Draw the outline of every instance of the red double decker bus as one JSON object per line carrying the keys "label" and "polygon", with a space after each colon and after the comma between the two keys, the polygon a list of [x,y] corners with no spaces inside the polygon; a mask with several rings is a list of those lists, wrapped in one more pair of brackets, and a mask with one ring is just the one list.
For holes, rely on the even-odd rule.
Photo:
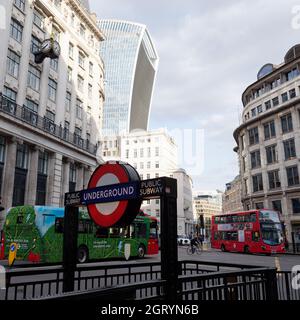
{"label": "red double decker bus", "polygon": [[275,253],[281,253],[285,252],[284,241],[284,236],[283,225],[280,219],[280,214],[276,211],[265,209],[253,210],[245,212],[240,212],[215,216],[212,219],[212,235],[211,242],[212,248],[220,249],[223,251],[237,252],[254,253],[264,253],[268,254]]}

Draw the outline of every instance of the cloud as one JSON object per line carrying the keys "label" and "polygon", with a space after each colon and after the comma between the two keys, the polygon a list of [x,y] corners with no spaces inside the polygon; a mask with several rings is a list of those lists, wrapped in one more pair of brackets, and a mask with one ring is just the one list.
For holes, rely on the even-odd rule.
{"label": "cloud", "polygon": [[205,132],[205,169],[203,174],[195,179],[197,189],[206,187],[224,189],[224,185],[238,173],[237,157],[233,150],[235,143],[232,135],[234,130],[239,124],[239,115],[242,111],[241,95],[247,86],[256,80],[256,75],[261,66],[268,62],[281,63],[285,53],[291,46],[299,42],[299,31],[291,28],[293,0],[276,1],[266,0],[227,0],[202,1],[160,0],[145,1],[131,0],[113,0],[108,3],[103,0],[93,0],[91,4],[100,17],[130,20],[146,24],[153,38],[160,57],[160,62],[154,94],[150,124],[151,128],[164,127],[173,128],[203,128]]}

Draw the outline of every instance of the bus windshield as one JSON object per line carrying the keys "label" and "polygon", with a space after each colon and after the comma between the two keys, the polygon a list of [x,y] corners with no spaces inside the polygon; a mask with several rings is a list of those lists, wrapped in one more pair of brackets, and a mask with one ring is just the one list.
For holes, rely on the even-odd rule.
{"label": "bus windshield", "polygon": [[262,210],[259,215],[260,221],[260,225],[261,229],[262,239],[266,244],[273,245],[278,245],[282,243],[284,238],[283,239],[283,234],[282,225],[280,222],[279,214],[277,212],[273,211]]}

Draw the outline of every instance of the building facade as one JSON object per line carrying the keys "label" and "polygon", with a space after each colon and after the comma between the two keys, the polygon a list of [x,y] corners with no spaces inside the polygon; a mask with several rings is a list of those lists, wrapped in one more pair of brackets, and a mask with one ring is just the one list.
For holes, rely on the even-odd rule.
{"label": "building facade", "polygon": [[195,223],[193,213],[193,205],[192,184],[192,180],[190,176],[186,172],[184,169],[178,169],[172,173],[173,178],[177,180],[177,235],[188,235],[192,232],[194,232]]}
{"label": "building facade", "polygon": [[226,189],[222,197],[222,207],[223,213],[227,213],[234,212],[243,211],[243,208],[241,198],[241,180],[240,176],[236,176],[234,180],[226,184]]}
{"label": "building facade", "polygon": [[105,35],[106,40],[103,44],[100,49],[105,65],[105,85],[106,97],[104,105],[103,124],[103,137],[117,136],[124,132],[129,132],[136,129],[147,130],[148,126],[152,96],[158,64],[158,56],[152,40],[146,26],[137,23],[115,20],[100,20],[98,24]]}
{"label": "building facade", "polygon": [[296,45],[286,53],[283,63],[279,65],[269,64],[264,65],[258,72],[257,81],[250,85],[242,95],[243,105],[243,123],[235,130],[234,135],[237,145],[236,150],[239,156],[240,172],[242,183],[242,201],[244,209],[257,208],[271,208],[282,212],[286,227],[287,237],[290,242],[293,237],[296,242],[300,242],[300,190],[299,171],[300,149],[300,45]]}
{"label": "building facade", "polygon": [[[177,159],[177,146],[171,136],[167,133],[165,129],[159,129],[148,132],[138,130],[127,134],[123,134],[120,139],[120,160],[124,161],[132,165],[139,173],[141,180],[151,179],[163,176],[172,177],[174,171],[178,168]],[[142,207],[146,214],[152,215],[160,219],[160,199],[155,199],[153,200],[147,200],[143,202]]]}
{"label": "building facade", "polygon": [[[87,1],[70,0],[66,1],[44,0],[1,0],[0,4],[5,7],[6,17],[6,29],[1,29],[0,66],[2,71],[0,75],[0,186],[3,206],[7,209],[12,206],[25,204],[32,205],[36,204],[58,206],[62,205],[64,193],[85,187],[92,171],[101,160],[99,145],[104,96],[103,81],[104,67],[99,55],[100,43],[104,38],[96,23],[96,17],[90,13]],[[53,60],[47,58],[39,65],[34,62],[34,53],[40,48],[42,41],[51,37],[59,42],[61,49],[60,58]]]}
{"label": "building facade", "polygon": [[202,194],[204,195],[199,195],[194,197],[193,199],[194,215],[196,219],[197,223],[199,227],[200,234],[205,235],[203,236],[210,237],[211,235],[211,228],[212,216],[219,214],[222,212],[222,205],[221,203],[218,195],[212,196],[214,195],[208,195]]}

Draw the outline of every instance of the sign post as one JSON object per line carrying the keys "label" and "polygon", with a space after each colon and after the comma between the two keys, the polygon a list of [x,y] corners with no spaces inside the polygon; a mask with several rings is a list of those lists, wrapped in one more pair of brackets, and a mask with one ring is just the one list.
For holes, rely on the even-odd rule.
{"label": "sign post", "polygon": [[127,164],[119,162],[109,162],[98,167],[93,174],[88,185],[88,189],[65,194],[64,240],[63,263],[64,270],[63,289],[64,292],[74,291],[74,283],[77,260],[77,247],[79,206],[87,206],[90,217],[96,224],[105,227],[130,225],[139,212],[141,204],[143,200],[154,199],[160,198],[161,202],[161,269],[162,279],[166,280],[165,293],[166,298],[170,300],[176,300],[178,289],[178,277],[179,273],[177,243],[177,183],[176,179],[164,177],[140,181],[139,175],[134,168]]}

